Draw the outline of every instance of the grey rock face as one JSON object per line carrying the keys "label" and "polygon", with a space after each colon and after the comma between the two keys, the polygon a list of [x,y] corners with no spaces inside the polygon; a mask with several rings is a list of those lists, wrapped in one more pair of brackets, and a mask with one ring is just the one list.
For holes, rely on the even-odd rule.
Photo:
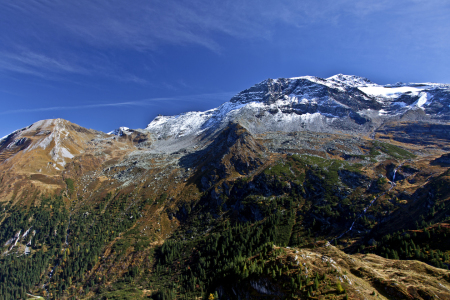
{"label": "grey rock face", "polygon": [[368,134],[387,121],[404,119],[409,121],[422,120],[441,123],[450,120],[450,85],[430,83],[418,84],[408,84],[400,83],[393,85],[380,86],[363,77],[339,74],[325,79],[309,76],[294,78],[267,79],[235,95],[230,101],[215,109],[204,112],[190,112],[171,117],[159,116],[145,128],[154,136],[164,140],[181,139],[185,140],[203,135],[210,135],[230,122],[237,122],[244,126],[253,134],[277,131],[288,132],[299,131],[342,132],[362,134]]}
{"label": "grey rock face", "polygon": [[375,134],[396,131],[396,140],[416,140],[415,126],[410,126],[409,130],[398,129],[401,122],[420,123],[423,131],[423,124],[433,124],[434,128],[447,127],[450,119],[450,85],[433,83],[400,83],[389,85],[378,85],[363,77],[339,74],[325,79],[311,76],[291,78],[267,79],[239,93],[217,108],[202,112],[193,111],[174,116],[158,116],[143,130],[132,130],[125,127],[110,133],[134,140],[139,137],[140,146],[152,153],[177,153],[182,149],[189,152],[204,149],[229,123],[239,123],[253,135],[276,133],[311,132],[346,134],[375,137]]}

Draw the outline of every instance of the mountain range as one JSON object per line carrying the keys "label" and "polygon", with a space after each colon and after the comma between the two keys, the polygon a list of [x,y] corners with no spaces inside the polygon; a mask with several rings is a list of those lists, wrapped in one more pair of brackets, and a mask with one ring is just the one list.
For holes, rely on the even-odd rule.
{"label": "mountain range", "polygon": [[402,83],[379,85],[361,77],[339,74],[325,79],[311,76],[265,80],[239,93],[217,108],[202,112],[188,112],[174,116],[158,116],[143,129],[119,128],[107,133],[85,128],[62,119],[41,120],[0,139],[0,228],[1,266],[0,294],[5,299],[16,299],[38,294],[55,299],[207,299],[211,296],[222,299],[349,299],[450,299],[450,275],[448,271],[450,248],[446,235],[450,233],[450,168],[450,85],[435,83]]}

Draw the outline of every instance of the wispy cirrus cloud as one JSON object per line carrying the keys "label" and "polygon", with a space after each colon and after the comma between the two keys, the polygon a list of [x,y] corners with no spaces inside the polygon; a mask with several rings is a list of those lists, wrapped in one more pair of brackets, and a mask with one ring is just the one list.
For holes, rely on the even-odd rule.
{"label": "wispy cirrus cloud", "polygon": [[21,2],[11,2],[3,4],[6,18],[14,18],[22,21],[18,24],[27,31],[17,32],[7,38],[20,41],[24,37],[53,42],[62,40],[66,43],[81,43],[99,47],[113,47],[138,50],[154,50],[164,44],[181,45],[191,44],[205,47],[217,52],[220,47],[213,34],[220,33],[239,38],[267,37],[270,30],[264,23],[271,20],[262,20],[260,14],[264,14],[255,1],[245,1],[239,4],[228,1],[223,2],[198,0],[188,1],[149,1],[139,0],[131,2],[113,0],[79,1],[74,2],[57,0],[50,1]]}
{"label": "wispy cirrus cloud", "polygon": [[4,115],[28,113],[71,110],[79,110],[96,108],[115,107],[124,107],[128,106],[145,107],[156,105],[166,102],[188,102],[194,100],[198,102],[205,101],[209,101],[212,99],[225,101],[230,99],[235,93],[233,92],[225,92],[221,93],[213,93],[167,97],[161,97],[144,99],[140,100],[119,102],[103,103],[98,103],[70,106],[56,106],[44,107],[26,108],[0,111],[0,115]]}
{"label": "wispy cirrus cloud", "polygon": [[27,49],[21,49],[14,52],[0,51],[0,72],[11,72],[25,74],[58,81],[64,79],[59,75],[66,75],[97,76],[99,75],[119,81],[128,82],[134,82],[140,84],[146,84],[148,81],[133,74],[126,72],[118,72],[118,70],[114,70],[113,66],[108,64],[91,64],[87,61],[70,61],[62,57],[50,57],[41,53],[33,52]]}
{"label": "wispy cirrus cloud", "polygon": [[[184,1],[176,0],[137,0],[133,1],[113,0],[82,0],[76,1],[54,0],[37,0],[33,1],[4,1],[0,3],[0,55],[0,67],[3,71],[28,74],[38,76],[48,76],[53,73],[105,76],[113,79],[144,83],[144,79],[130,71],[126,75],[117,61],[101,58],[115,51],[132,51],[141,53],[162,51],[163,46],[195,46],[205,48],[217,53],[223,51],[222,36],[243,40],[258,40],[271,42],[278,33],[279,25],[292,29],[292,38],[287,42],[302,45],[302,35],[315,26],[335,28],[349,18],[354,19],[355,28],[345,29],[356,31],[362,36],[373,29],[362,29],[357,25],[365,22],[373,16],[377,17],[384,14],[391,14],[392,31],[385,34],[396,35],[401,42],[413,29],[417,37],[422,39],[434,47],[448,46],[448,39],[431,38],[428,33],[431,27],[447,38],[449,30],[447,14],[438,14],[449,5],[437,0],[424,1],[416,0],[382,1],[360,0],[287,0],[275,1],[263,0],[223,1],[199,0]],[[416,25],[413,20],[428,20],[425,26]],[[351,31],[350,38],[356,34]],[[378,28],[375,22],[372,27]]]}
{"label": "wispy cirrus cloud", "polygon": [[0,69],[16,72],[40,76],[44,76],[45,72],[60,73],[65,73],[88,74],[89,70],[78,65],[71,64],[66,61],[53,58],[40,54],[25,50],[14,53],[8,52],[0,52]]}
{"label": "wispy cirrus cloud", "polygon": [[113,0],[89,0],[73,1],[51,0],[38,0],[30,2],[13,1],[0,3],[0,26],[9,30],[0,30],[0,71],[32,75],[51,79],[61,78],[53,74],[100,75],[118,80],[142,83],[146,81],[135,74],[125,74],[116,61],[104,58],[112,51],[128,51],[147,52],[160,51],[164,45],[187,46],[192,45],[205,48],[218,53],[222,50],[222,46],[216,37],[222,35],[240,39],[271,39],[274,22],[290,22],[303,19],[296,18],[292,12],[297,9],[288,8],[292,1],[275,5],[267,1],[244,1],[240,2],[195,0],[191,1],[151,1],[137,0],[132,2]]}

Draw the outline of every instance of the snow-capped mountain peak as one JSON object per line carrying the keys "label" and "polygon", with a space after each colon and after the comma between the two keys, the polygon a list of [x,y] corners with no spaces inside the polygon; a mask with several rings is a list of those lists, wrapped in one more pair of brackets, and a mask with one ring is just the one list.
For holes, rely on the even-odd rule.
{"label": "snow-capped mountain peak", "polygon": [[107,133],[107,134],[112,135],[121,136],[125,135],[129,135],[132,134],[133,130],[127,127],[120,127],[112,131]]}
{"label": "snow-capped mountain peak", "polygon": [[147,126],[146,130],[159,139],[191,137],[214,132],[230,122],[239,122],[255,133],[262,133],[272,131],[295,131],[304,130],[334,132],[365,133],[370,132],[384,120],[393,117],[397,118],[410,110],[422,109],[431,118],[438,120],[450,120],[450,93],[448,85],[436,84],[412,84],[380,85],[360,76],[338,74],[327,78],[307,76],[289,78],[267,79],[235,95],[227,102],[217,108],[202,112],[189,112],[174,116],[158,116]]}
{"label": "snow-capped mountain peak", "polygon": [[[0,151],[4,151],[0,162],[8,161],[14,165],[19,164],[16,160],[20,160],[25,162],[29,159],[33,160],[35,165],[40,165],[40,170],[44,172],[50,169],[59,171],[71,160],[82,151],[84,143],[96,136],[97,132],[90,130],[84,130],[79,126],[62,119],[49,119],[36,122],[24,128],[17,130],[0,140]],[[19,153],[19,158],[15,155]]]}
{"label": "snow-capped mountain peak", "polygon": [[344,84],[351,87],[376,86],[378,85],[372,82],[368,79],[363,77],[352,75],[337,74],[337,75],[332,76],[325,79],[328,81],[332,81],[338,83]]}

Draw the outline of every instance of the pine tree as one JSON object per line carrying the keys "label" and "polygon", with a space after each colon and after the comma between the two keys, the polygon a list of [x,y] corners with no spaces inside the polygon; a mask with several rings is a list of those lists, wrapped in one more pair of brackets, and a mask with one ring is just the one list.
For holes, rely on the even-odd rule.
{"label": "pine tree", "polygon": [[314,290],[317,290],[319,287],[319,282],[317,276],[314,281]]}

